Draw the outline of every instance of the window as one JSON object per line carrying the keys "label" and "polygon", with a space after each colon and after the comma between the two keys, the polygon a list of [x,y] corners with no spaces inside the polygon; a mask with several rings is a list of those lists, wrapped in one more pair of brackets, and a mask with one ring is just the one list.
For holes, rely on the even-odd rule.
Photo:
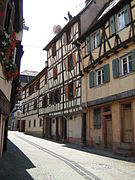
{"label": "window", "polygon": [[47,84],[48,76],[46,71],[45,76],[45,84]]}
{"label": "window", "polygon": [[36,119],[34,119],[34,127],[36,127]]}
{"label": "window", "polygon": [[100,69],[96,71],[91,71],[89,75],[89,87],[92,88],[97,85],[100,85],[106,83],[110,81],[110,71],[109,64],[104,65],[101,69]]}
{"label": "window", "polygon": [[122,71],[122,75],[128,74],[128,73],[132,72],[132,62],[131,55],[129,55],[127,56],[122,58],[121,61]]}
{"label": "window", "polygon": [[42,106],[43,108],[47,107],[48,103],[48,99],[46,94],[42,99]]}
{"label": "window", "polygon": [[100,30],[97,30],[96,32],[91,35],[91,46],[92,50],[97,48],[99,46],[100,42]]}
{"label": "window", "polygon": [[49,104],[53,104],[54,102],[54,92],[51,92],[49,95]]}
{"label": "window", "polygon": [[29,129],[31,126],[31,121],[29,119]]}
{"label": "window", "polygon": [[34,92],[34,86],[32,84],[29,88],[29,95],[32,95]]}
{"label": "window", "polygon": [[119,31],[126,27],[126,26],[129,22],[129,11],[128,13],[129,9],[128,11],[128,5],[125,5],[123,9],[117,14],[117,30]]}
{"label": "window", "polygon": [[4,26],[6,31],[9,32],[11,22],[10,24],[11,15],[12,9],[12,8],[9,2],[7,8],[7,9],[5,22]]}
{"label": "window", "polygon": [[69,71],[73,69],[73,60],[72,56],[73,55],[69,56],[68,61],[68,69]]}
{"label": "window", "polygon": [[53,57],[56,56],[56,43],[53,43],[52,46],[52,55]]}
{"label": "window", "polygon": [[23,105],[23,115],[25,112],[25,105]]}
{"label": "window", "polygon": [[34,100],[34,110],[38,109],[37,108],[37,100]]}
{"label": "window", "polygon": [[26,94],[27,94],[25,89],[25,97],[26,99]]}
{"label": "window", "polygon": [[112,62],[113,72],[113,78],[117,78],[121,75],[123,75],[123,76],[130,73],[135,71],[135,49],[131,51],[131,53],[121,58],[114,59]]}
{"label": "window", "polygon": [[67,32],[67,43],[70,43],[71,41],[71,30],[70,28]]}
{"label": "window", "polygon": [[29,103],[27,106],[27,112],[29,112]]}
{"label": "window", "polygon": [[101,127],[101,112],[100,108],[96,108],[98,109],[94,109],[94,128],[96,129],[100,129]]}
{"label": "window", "polygon": [[73,97],[73,82],[69,84],[69,90],[68,95],[69,99],[72,99]]}
{"label": "window", "polygon": [[97,85],[103,84],[104,82],[104,69],[101,69],[96,72],[97,81]]}
{"label": "window", "polygon": [[56,79],[57,79],[57,64],[53,69],[53,78]]}
{"label": "window", "polygon": [[40,128],[42,125],[42,119],[40,119],[39,124]]}
{"label": "window", "polygon": [[56,89],[58,90],[55,90],[54,95],[54,103],[59,103],[61,100],[61,94],[60,89]]}

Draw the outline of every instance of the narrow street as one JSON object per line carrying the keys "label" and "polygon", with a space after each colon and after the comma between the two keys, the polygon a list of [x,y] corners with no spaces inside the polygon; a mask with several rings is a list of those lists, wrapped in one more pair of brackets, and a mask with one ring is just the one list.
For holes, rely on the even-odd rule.
{"label": "narrow street", "polygon": [[62,180],[84,180],[82,179],[98,180],[102,179],[109,180],[135,180],[135,163],[116,159],[94,154],[94,153],[87,152],[87,148],[82,149],[77,148],[77,146],[68,144],[66,145],[53,142],[38,138],[26,135],[22,133],[16,132],[9,132],[8,151],[3,155],[2,164],[2,168],[0,171],[0,180],[22,180],[26,179],[29,180],[33,179],[38,180],[55,180],[53,179]]}

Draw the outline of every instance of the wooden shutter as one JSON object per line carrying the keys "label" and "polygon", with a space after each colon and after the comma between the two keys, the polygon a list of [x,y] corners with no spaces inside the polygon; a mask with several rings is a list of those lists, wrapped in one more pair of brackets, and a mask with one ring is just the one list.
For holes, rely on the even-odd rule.
{"label": "wooden shutter", "polygon": [[68,71],[68,58],[66,58],[65,61],[66,67],[66,71]]}
{"label": "wooden shutter", "polygon": [[64,33],[63,38],[63,44],[66,45],[67,43],[67,37],[66,33]]}
{"label": "wooden shutter", "polygon": [[52,46],[52,56],[55,56],[56,54],[56,43],[53,43]]}
{"label": "wooden shutter", "polygon": [[119,62],[118,57],[116,60],[115,58],[112,62],[113,74],[113,78],[115,78],[119,77]]}
{"label": "wooden shutter", "polygon": [[132,71],[135,71],[135,49],[134,50],[133,49],[131,53],[132,63]]}
{"label": "wooden shutter", "polygon": [[73,84],[73,96],[77,95],[76,94],[76,81],[74,81]]}
{"label": "wooden shutter", "polygon": [[42,98],[42,108],[46,107],[45,106],[45,100],[43,96]]}
{"label": "wooden shutter", "polygon": [[90,36],[87,36],[86,39],[87,52],[88,53],[90,53],[91,49],[91,47]]}
{"label": "wooden shutter", "polygon": [[100,43],[100,30],[97,30],[96,32],[97,44],[99,47]]}
{"label": "wooden shutter", "polygon": [[94,87],[94,71],[92,71],[91,73],[90,71],[89,78],[89,86],[90,88]]}
{"label": "wooden shutter", "polygon": [[115,20],[114,16],[111,16],[109,22],[110,20],[110,36],[114,34],[115,32]]}
{"label": "wooden shutter", "polygon": [[76,65],[76,56],[75,51],[72,55],[73,65],[74,68]]}
{"label": "wooden shutter", "polygon": [[104,83],[106,83],[110,81],[110,73],[109,64],[108,64],[104,66]]}
{"label": "wooden shutter", "polygon": [[65,87],[65,95],[66,99],[68,99],[68,95],[69,93],[68,90],[69,92],[68,88],[69,89],[67,84]]}
{"label": "wooden shutter", "polygon": [[124,15],[125,21],[125,25],[128,25],[129,23],[129,12],[128,5],[127,3],[124,7]]}

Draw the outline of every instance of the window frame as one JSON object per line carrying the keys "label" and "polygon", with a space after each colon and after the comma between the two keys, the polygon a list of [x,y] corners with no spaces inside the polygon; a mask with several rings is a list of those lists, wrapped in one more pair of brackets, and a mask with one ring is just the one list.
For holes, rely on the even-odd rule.
{"label": "window frame", "polygon": [[74,68],[73,63],[73,58],[72,53],[68,58],[68,71],[70,71]]}
{"label": "window frame", "polygon": [[[132,65],[131,66],[131,70],[130,67],[130,62],[132,64],[132,57],[131,53],[129,54],[128,54],[125,56],[121,57],[119,63],[120,61],[120,65],[121,69],[120,67],[121,71],[121,76],[124,76],[131,73],[132,71]],[[126,64],[127,70],[126,68],[127,72],[125,73],[123,60],[126,59],[126,62],[127,66]],[[129,59],[129,57],[130,57],[130,58]]]}
{"label": "window frame", "polygon": [[[118,32],[125,28],[126,26],[124,14],[125,14],[123,7],[116,15],[117,29]],[[120,13],[123,13],[123,17],[122,15],[123,20],[122,20],[124,23],[123,27],[120,28],[119,26],[119,22],[120,20],[121,22],[121,18],[119,21],[118,15],[119,16]],[[120,24],[121,24],[121,23],[120,22]]]}
{"label": "window frame", "polygon": [[[97,70],[96,71],[96,86],[98,86],[104,84],[104,67],[101,68]],[[98,73],[101,72],[100,76],[101,80],[101,82],[100,84],[98,79],[99,77]]]}

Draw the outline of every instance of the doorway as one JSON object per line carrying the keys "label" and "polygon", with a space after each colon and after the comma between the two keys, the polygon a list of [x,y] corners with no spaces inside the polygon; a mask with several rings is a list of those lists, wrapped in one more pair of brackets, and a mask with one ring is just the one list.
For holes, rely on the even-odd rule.
{"label": "doorway", "polygon": [[122,133],[123,137],[122,139],[124,143],[130,143],[131,145],[132,141],[132,117],[131,108],[131,104],[129,103],[130,104],[126,104],[122,105],[122,112],[123,110],[122,115]]}

